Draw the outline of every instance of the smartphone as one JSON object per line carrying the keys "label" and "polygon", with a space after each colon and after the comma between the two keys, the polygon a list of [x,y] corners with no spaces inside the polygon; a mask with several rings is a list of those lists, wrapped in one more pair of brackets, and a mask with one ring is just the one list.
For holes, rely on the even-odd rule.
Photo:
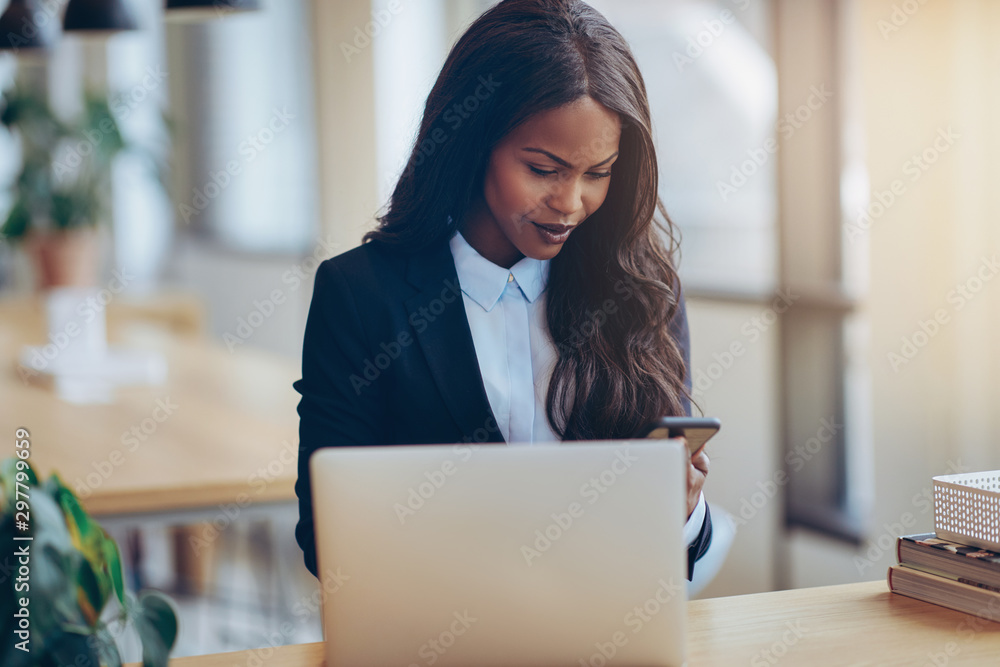
{"label": "smartphone", "polygon": [[721,427],[721,421],[716,418],[670,417],[661,418],[640,431],[636,436],[643,438],[660,438],[685,437],[690,451],[692,455],[696,454]]}

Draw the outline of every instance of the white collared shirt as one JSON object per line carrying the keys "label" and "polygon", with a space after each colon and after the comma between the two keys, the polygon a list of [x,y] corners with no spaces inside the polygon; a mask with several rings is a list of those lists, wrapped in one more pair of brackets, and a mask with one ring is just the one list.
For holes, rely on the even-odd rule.
{"label": "white collared shirt", "polygon": [[[559,442],[546,417],[545,403],[550,379],[558,355],[545,323],[545,295],[550,261],[524,257],[508,270],[485,259],[457,231],[449,242],[463,296],[464,304],[488,400],[504,439],[509,445],[529,445],[540,442]],[[690,545],[700,532],[705,515],[704,494],[684,527],[684,540]]]}

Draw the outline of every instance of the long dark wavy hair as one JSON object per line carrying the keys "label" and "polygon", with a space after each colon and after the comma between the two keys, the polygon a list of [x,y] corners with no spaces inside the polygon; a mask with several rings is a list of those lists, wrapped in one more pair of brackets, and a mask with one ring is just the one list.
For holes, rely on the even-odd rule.
{"label": "long dark wavy hair", "polygon": [[453,47],[427,100],[415,145],[377,228],[365,234],[363,242],[376,242],[408,254],[448,241],[482,193],[484,177],[493,147],[533,114],[566,105],[587,95],[619,115],[622,127],[618,158],[604,203],[573,233],[550,264],[545,320],[558,352],[546,399],[546,413],[553,430],[564,440],[631,438],[640,427],[663,415],[684,415],[690,396],[685,385],[686,366],[680,348],[667,327],[679,306],[680,283],[673,262],[679,240],[658,193],[658,170],[645,84],[627,42],[603,15],[581,0],[502,0],[478,18]]}

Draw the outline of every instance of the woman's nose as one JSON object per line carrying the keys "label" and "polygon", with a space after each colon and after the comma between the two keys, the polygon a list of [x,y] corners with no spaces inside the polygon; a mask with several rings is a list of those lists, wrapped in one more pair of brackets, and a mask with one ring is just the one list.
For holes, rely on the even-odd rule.
{"label": "woman's nose", "polygon": [[582,186],[579,179],[574,177],[565,177],[560,179],[553,186],[549,194],[548,203],[549,207],[559,212],[564,216],[568,217],[577,211],[582,207]]}

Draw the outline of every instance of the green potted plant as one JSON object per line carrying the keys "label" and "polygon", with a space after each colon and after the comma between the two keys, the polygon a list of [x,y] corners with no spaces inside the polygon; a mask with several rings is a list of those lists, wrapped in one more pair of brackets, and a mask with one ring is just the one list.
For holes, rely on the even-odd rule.
{"label": "green potted plant", "polygon": [[[131,624],[139,635],[144,667],[164,667],[177,635],[177,616],[171,601],[161,593],[147,589],[135,596],[125,590],[119,548],[102,527],[85,512],[74,493],[53,474],[41,484],[27,460],[13,457],[0,463],[0,542],[7,546],[5,576],[0,577],[0,626],[7,640],[0,647],[0,664],[9,667],[57,667],[61,665],[121,666],[122,662],[112,630]],[[19,431],[17,442],[28,442],[20,438],[27,433]],[[29,449],[18,449],[26,456]]]}
{"label": "green potted plant", "polygon": [[[96,226],[110,215],[111,172],[114,159],[124,151],[133,151],[152,158],[151,153],[126,140],[109,106],[106,96],[87,94],[82,114],[71,121],[63,121],[52,110],[42,94],[15,87],[6,91],[0,99],[0,122],[20,143],[23,158],[21,171],[8,187],[13,202],[0,229],[0,234],[10,243],[23,242],[35,262],[40,288],[96,284],[100,260]],[[152,162],[160,183],[165,182],[163,164],[153,158]]]}

